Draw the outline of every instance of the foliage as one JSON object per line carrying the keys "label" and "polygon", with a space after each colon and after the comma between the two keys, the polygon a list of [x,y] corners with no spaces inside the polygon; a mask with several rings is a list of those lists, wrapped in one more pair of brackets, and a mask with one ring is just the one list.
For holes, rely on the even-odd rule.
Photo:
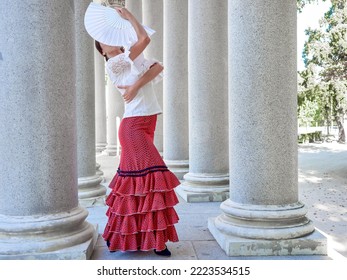
{"label": "foliage", "polygon": [[[318,0],[297,0],[297,8],[299,12],[301,12],[303,8],[304,8],[306,4],[317,3],[320,1]],[[321,0],[324,2],[327,0]]]}
{"label": "foliage", "polygon": [[[303,54],[306,69],[298,73],[299,75],[298,111],[299,121],[312,124],[324,121],[329,125],[334,121],[339,128],[339,142],[345,142],[345,135],[343,127],[343,119],[347,109],[346,95],[347,89],[347,5],[345,0],[332,0],[331,7],[320,21],[320,28],[305,30],[308,37],[304,47]],[[297,1],[301,3],[304,1]]]}

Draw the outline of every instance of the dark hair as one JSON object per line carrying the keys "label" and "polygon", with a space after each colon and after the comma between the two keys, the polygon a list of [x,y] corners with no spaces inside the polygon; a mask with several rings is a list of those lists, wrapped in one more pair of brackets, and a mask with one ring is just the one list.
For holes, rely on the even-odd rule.
{"label": "dark hair", "polygon": [[100,44],[98,41],[95,41],[95,46],[96,48],[102,56],[104,56],[106,61],[108,61],[108,59],[107,55],[104,55]]}

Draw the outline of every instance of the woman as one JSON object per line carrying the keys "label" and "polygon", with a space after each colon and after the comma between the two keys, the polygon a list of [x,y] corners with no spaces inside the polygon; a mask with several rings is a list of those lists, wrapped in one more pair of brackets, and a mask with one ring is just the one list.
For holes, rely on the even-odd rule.
{"label": "woman", "polygon": [[119,46],[109,46],[95,41],[97,50],[106,58],[106,69],[111,80],[121,93],[125,103],[125,112],[119,128],[119,138],[122,149],[118,171],[110,184],[111,192],[106,202],[109,207],[107,212],[108,220],[103,235],[110,251],[133,251],[140,250],[145,251],[152,250],[159,255],[170,256],[171,254],[166,245],[167,241],[178,242],[178,237],[174,225],[179,219],[174,207],[178,202],[174,189],[179,183],[177,177],[169,171],[153,143],[157,115],[162,113],[152,87],[152,82],[158,80],[163,67],[160,63],[144,59],[143,52],[151,41],[143,27],[126,8],[116,9],[120,15],[131,23],[136,31],[138,40],[128,51]]}

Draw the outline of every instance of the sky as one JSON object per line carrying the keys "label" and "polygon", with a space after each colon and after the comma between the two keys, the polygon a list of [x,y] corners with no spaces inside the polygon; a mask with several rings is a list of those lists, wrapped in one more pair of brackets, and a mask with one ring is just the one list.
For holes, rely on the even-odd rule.
{"label": "sky", "polygon": [[298,33],[297,42],[298,46],[297,53],[297,58],[298,70],[304,70],[304,64],[302,58],[302,52],[306,38],[305,31],[308,27],[317,28],[319,27],[319,19],[324,16],[324,14],[329,8],[331,3],[330,0],[325,1],[327,2],[319,1],[319,4],[314,3],[312,4],[307,4],[303,9],[302,13],[298,13],[297,20],[297,35]]}

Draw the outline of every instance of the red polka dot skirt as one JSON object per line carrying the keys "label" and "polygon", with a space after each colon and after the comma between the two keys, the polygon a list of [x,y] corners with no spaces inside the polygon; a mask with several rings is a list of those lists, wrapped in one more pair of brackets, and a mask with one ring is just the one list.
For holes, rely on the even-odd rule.
{"label": "red polka dot skirt", "polygon": [[119,167],[117,172],[110,184],[111,192],[106,201],[108,221],[102,237],[109,242],[109,251],[134,251],[139,250],[146,251],[154,249],[159,250],[164,250],[168,241],[177,242],[178,238],[174,224],[178,222],[179,218],[174,208],[178,201],[174,188],[180,184],[176,176],[168,169],[158,151],[153,144],[157,115],[125,118],[120,123],[119,136],[122,149]]}

